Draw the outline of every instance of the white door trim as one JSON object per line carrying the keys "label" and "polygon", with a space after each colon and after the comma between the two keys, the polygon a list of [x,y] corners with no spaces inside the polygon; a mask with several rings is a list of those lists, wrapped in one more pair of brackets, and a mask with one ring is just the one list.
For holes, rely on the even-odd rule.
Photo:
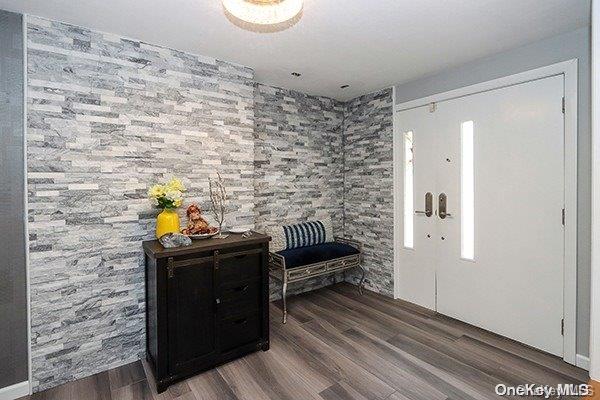
{"label": "white door trim", "polygon": [[592,123],[592,225],[591,277],[590,346],[590,378],[600,382],[600,4],[597,0],[593,0],[592,5]]}
{"label": "white door trim", "polygon": [[589,371],[590,369],[590,358],[586,356],[580,355],[582,354],[577,354],[576,357],[577,363],[576,361],[576,366],[585,370]]}
{"label": "white door trim", "polygon": [[[577,294],[577,130],[578,126],[577,115],[577,82],[578,62],[576,58],[566,61],[508,76],[413,100],[394,105],[394,115],[400,111],[483,92],[557,75],[564,75],[565,111],[564,121],[565,143],[565,177],[565,226],[564,231],[565,247],[564,280],[564,336],[563,340],[564,352],[563,358],[567,363],[576,364],[576,316]],[[402,152],[400,135],[395,124],[393,145],[394,163],[394,221],[402,221],[402,195],[403,191],[401,170]],[[400,272],[399,253],[402,246],[402,228],[400,223],[394,223],[394,297],[399,299],[398,282]]]}

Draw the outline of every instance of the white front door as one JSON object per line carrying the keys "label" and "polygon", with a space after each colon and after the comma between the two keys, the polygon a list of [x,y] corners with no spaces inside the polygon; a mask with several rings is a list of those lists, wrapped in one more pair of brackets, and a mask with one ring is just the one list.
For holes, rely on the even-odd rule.
{"label": "white front door", "polygon": [[[563,307],[564,234],[561,216],[564,205],[564,122],[561,108],[564,84],[562,75],[538,80],[438,103],[433,113],[427,107],[401,112],[397,119],[401,132],[413,130],[414,150],[414,204],[418,212],[424,190],[434,193],[434,216],[428,219],[414,214],[414,244],[412,249],[402,249],[401,271],[406,271],[403,262],[412,259],[421,264],[417,266],[408,263],[411,274],[401,273],[408,280],[400,284],[402,297],[447,315],[557,355],[564,354],[561,327]],[[419,133],[436,143],[428,145],[430,155],[424,156],[419,145]],[[431,296],[425,302],[410,291],[409,287],[420,287],[424,293],[433,292],[433,308]],[[419,155],[425,159],[431,172],[419,172]],[[420,282],[414,271],[421,269],[424,279]],[[410,128],[411,124],[430,132]],[[420,187],[419,179],[430,189]],[[419,117],[430,121],[424,124]]]}
{"label": "white front door", "polygon": [[[397,114],[401,119],[400,125],[407,128],[402,130],[401,144],[405,162],[403,174],[406,182],[404,196],[405,200],[403,224],[404,230],[401,275],[398,280],[404,299],[427,308],[435,309],[435,280],[438,245],[435,240],[438,228],[435,216],[435,205],[437,170],[433,167],[438,157],[436,131],[436,120],[430,117],[428,107],[420,107]],[[430,204],[426,204],[427,195],[431,197]]]}

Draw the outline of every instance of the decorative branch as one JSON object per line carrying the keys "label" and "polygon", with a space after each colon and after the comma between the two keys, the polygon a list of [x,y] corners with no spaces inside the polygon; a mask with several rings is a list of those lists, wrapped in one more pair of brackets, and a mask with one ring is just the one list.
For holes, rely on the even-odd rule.
{"label": "decorative branch", "polygon": [[224,221],[224,217],[226,210],[226,206],[227,194],[223,178],[218,171],[217,173],[217,179],[209,178],[209,186],[210,196],[212,207],[211,211],[212,211],[219,226],[220,231]]}

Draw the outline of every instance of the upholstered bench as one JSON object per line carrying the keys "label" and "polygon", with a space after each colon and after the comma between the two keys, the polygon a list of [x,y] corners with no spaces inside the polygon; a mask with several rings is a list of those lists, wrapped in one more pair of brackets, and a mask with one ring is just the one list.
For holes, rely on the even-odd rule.
{"label": "upholstered bench", "polygon": [[352,240],[333,236],[331,221],[327,220],[311,221],[293,225],[270,228],[268,232],[272,239],[269,257],[270,276],[282,282],[283,324],[287,319],[287,306],[286,297],[288,284],[305,280],[322,275],[331,274],[353,268],[359,268],[362,274],[358,289],[361,295],[365,276],[365,272],[361,265],[362,247],[359,242]]}

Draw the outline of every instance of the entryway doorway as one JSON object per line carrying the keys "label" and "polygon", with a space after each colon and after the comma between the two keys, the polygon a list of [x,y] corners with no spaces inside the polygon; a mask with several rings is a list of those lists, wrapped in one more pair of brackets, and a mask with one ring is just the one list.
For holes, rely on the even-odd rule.
{"label": "entryway doorway", "polygon": [[565,288],[572,284],[571,236],[566,227],[566,215],[573,215],[568,224],[577,223],[571,206],[575,186],[570,175],[574,156],[566,153],[569,141],[565,120],[565,73],[538,77],[398,110],[395,117],[395,142],[396,198],[397,233],[396,238],[396,291],[397,297],[575,362],[574,344],[565,346],[565,316],[574,323],[572,291]]}

